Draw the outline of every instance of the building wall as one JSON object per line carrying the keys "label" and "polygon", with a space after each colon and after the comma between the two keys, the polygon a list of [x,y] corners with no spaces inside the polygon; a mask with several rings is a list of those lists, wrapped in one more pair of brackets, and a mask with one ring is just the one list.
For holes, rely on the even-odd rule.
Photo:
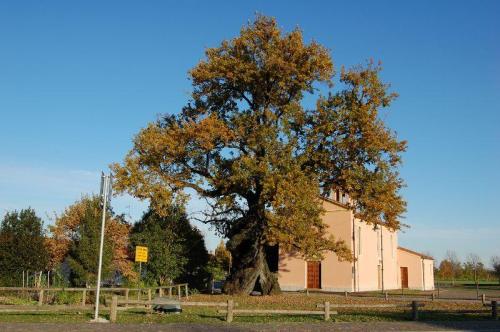
{"label": "building wall", "polygon": [[384,268],[384,289],[388,290],[393,289],[399,289],[398,276],[398,270],[399,270],[397,257],[398,239],[398,233],[394,231],[391,231],[384,227],[382,235],[383,241]]}
{"label": "building wall", "polygon": [[[398,248],[398,262],[400,267],[408,267],[408,288],[412,289],[425,290],[434,290],[434,285],[433,260],[424,258],[418,254],[409,252],[403,249]],[[399,271],[399,287],[401,287],[401,276]]]}
{"label": "building wall", "polygon": [[[354,220],[354,242],[353,238],[353,215],[351,211],[339,205],[323,200],[323,206],[326,212],[323,217],[323,221],[328,227],[327,232],[334,235],[336,239],[343,239],[355,255],[357,259],[355,263],[338,261],[337,256],[329,251],[321,262],[321,289],[328,291],[369,291],[382,289],[382,254],[383,256],[383,286],[385,290],[401,288],[400,266],[408,267],[408,288],[430,290],[434,288],[433,269],[433,260],[425,259],[418,254],[398,249],[398,234],[385,228],[374,230],[373,225],[369,225],[360,220]],[[285,253],[280,250],[278,278],[281,288],[288,291],[301,290],[307,288],[307,262],[297,253]],[[379,237],[382,232],[382,243]]]}
{"label": "building wall", "polygon": [[[330,291],[352,291],[353,284],[352,275],[352,263],[348,262],[340,262],[334,253],[328,252],[321,263],[321,288]],[[299,290],[307,287],[307,262],[299,255],[295,253],[288,254],[280,251],[280,261],[279,265],[278,278],[280,285],[283,290]],[[334,235],[336,239],[344,239],[349,248],[351,248],[351,227],[352,214],[349,210],[327,201],[323,201],[323,206],[325,210],[323,217],[323,221],[328,227],[327,233]]]}
{"label": "building wall", "polygon": [[[340,262],[335,253],[327,252],[321,266],[321,288],[327,291],[353,291],[352,262]],[[334,235],[336,239],[340,239],[344,240],[347,246],[352,250],[352,212],[344,208],[324,200],[323,205],[326,212],[323,217],[323,221],[328,227],[328,233]]]}
{"label": "building wall", "polygon": [[376,290],[379,289],[379,276],[378,267],[380,263],[380,251],[377,250],[377,243],[378,239],[377,234],[373,229],[373,225],[369,225],[359,220],[355,220],[355,232],[356,268],[356,291]]}
{"label": "building wall", "polygon": [[424,276],[424,280],[425,290],[434,290],[434,261],[430,259],[423,259]]}
{"label": "building wall", "polygon": [[397,277],[397,257],[396,253],[397,243],[397,233],[390,231],[384,227],[380,227],[374,230],[374,226],[366,223],[360,220],[355,220],[355,237],[356,255],[357,259],[356,264],[356,291],[368,291],[386,289],[394,289],[398,288]]}
{"label": "building wall", "polygon": [[306,263],[298,254],[294,253],[285,253],[280,250],[280,257],[278,269],[278,281],[282,290],[289,291],[293,291],[305,289],[307,285],[306,272],[307,267]]}
{"label": "building wall", "polygon": [[[399,289],[397,257],[398,238],[396,232],[392,232],[385,228],[380,231],[374,231],[373,226],[356,219],[354,223],[355,231],[355,254],[357,259],[355,263],[347,262],[340,262],[335,254],[330,252],[326,253],[321,265],[321,288],[327,291],[359,291],[378,290],[382,288],[381,278],[382,274],[382,253],[384,258],[383,271],[384,289]],[[278,276],[279,283],[283,290],[300,290],[307,287],[307,262],[302,259],[300,255],[294,253],[288,254],[280,251],[280,260]],[[323,206],[326,212],[323,217],[323,221],[328,227],[328,233],[332,234],[338,239],[343,239],[349,248],[353,250],[352,232],[353,226],[353,215],[351,211],[334,203],[323,201]],[[356,270],[356,280],[354,280],[353,264]],[[380,232],[382,232],[382,243],[380,237]]]}
{"label": "building wall", "polygon": [[[421,257],[400,249],[398,249],[398,257],[399,267],[408,267],[408,289],[422,289],[423,282],[422,267],[422,261]],[[398,274],[399,276],[399,284],[401,288],[401,275],[400,270]]]}

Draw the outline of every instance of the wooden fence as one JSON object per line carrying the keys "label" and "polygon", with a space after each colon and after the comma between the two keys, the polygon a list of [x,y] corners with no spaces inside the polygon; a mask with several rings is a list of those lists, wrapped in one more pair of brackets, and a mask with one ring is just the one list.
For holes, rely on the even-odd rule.
{"label": "wooden fence", "polygon": [[[457,302],[468,301],[466,302],[475,301],[481,301],[484,305],[488,299],[485,293],[478,294],[477,298],[460,298],[450,297],[444,298],[440,296],[439,289],[436,291],[430,291],[426,293],[407,293],[393,293],[385,292],[376,294],[372,292],[366,293],[352,292],[332,293],[339,295],[343,294],[345,298],[351,297],[360,298],[371,298],[378,299],[382,298],[388,301],[389,299],[395,301],[407,301],[411,300],[424,301],[428,300],[435,301]],[[331,292],[327,292],[323,290],[319,289],[310,289],[310,288],[303,291],[307,296],[313,293],[326,294],[332,294]],[[488,300],[492,300],[496,297],[491,298],[491,296]]]}
{"label": "wooden fence", "polygon": [[[406,308],[411,307],[411,318],[415,321],[419,320],[419,312],[423,312],[418,308],[424,307],[426,303],[422,303],[417,301],[413,301],[409,304],[336,304],[330,305],[330,308]],[[470,313],[487,313],[491,312],[491,316],[493,320],[498,320],[498,305],[497,301],[491,301],[491,304],[483,304],[487,307],[491,307],[491,309],[475,310],[436,310],[428,311],[426,312],[441,313],[461,314]],[[321,308],[325,305],[321,304],[318,304],[316,307]]]}
{"label": "wooden fence", "polygon": [[[338,313],[335,311],[330,311],[330,302],[325,302],[323,305],[323,310],[292,310],[270,309],[235,309],[239,304],[230,299],[225,302],[180,302],[181,307],[184,306],[196,306],[225,307],[225,309],[219,310],[217,312],[225,315],[226,321],[230,323],[236,315],[267,315],[271,314],[290,315],[320,315],[324,317],[324,320],[330,320],[330,316]],[[131,305],[138,305],[142,307],[151,308],[152,305],[159,304],[154,301],[134,301],[118,300],[117,295],[112,297],[110,312],[110,322],[116,322],[118,311],[125,310]]]}
{"label": "wooden fence", "polygon": [[[151,310],[153,305],[158,304],[163,304],[154,300],[148,299],[147,301],[133,300],[119,300],[117,296],[113,296],[111,301],[110,314],[110,322],[116,322],[118,311],[127,310],[133,306],[147,308]],[[230,310],[239,304],[233,302],[233,300],[229,300],[226,302],[180,302],[180,306],[191,306],[214,307],[225,307]],[[231,319],[232,322],[232,316]]]}
{"label": "wooden fence", "polygon": [[[491,318],[498,321],[498,301],[492,301],[489,303],[484,303],[484,307],[490,307],[490,309],[474,310],[437,310],[427,311],[419,309],[425,306],[425,303],[413,301],[409,304],[333,304],[326,302],[316,305],[316,307],[323,310],[293,310],[271,309],[234,309],[239,305],[230,299],[225,302],[180,302],[181,307],[186,306],[204,306],[221,307],[224,309],[216,311],[225,315],[226,322],[232,322],[234,317],[238,315],[318,315],[323,316],[325,321],[330,320],[330,316],[338,314],[338,312],[331,309],[352,308],[365,308],[411,308],[411,318],[415,321],[419,319],[419,313],[423,312],[460,314],[465,313],[491,313]],[[143,288],[132,288],[128,289],[118,288],[105,288],[106,291],[122,292],[126,293],[124,299],[119,299],[117,295],[113,295],[111,299],[111,306],[106,308],[103,304],[103,309],[110,309],[110,321],[116,322],[118,311],[128,309],[132,306],[139,306],[151,309],[154,304],[161,304],[152,299],[152,294],[153,290],[162,296],[167,289],[170,296],[174,295],[172,290],[176,289],[179,299],[182,294],[181,289],[185,286],[185,294],[188,294],[187,284],[141,289]],[[30,289],[34,291],[42,292],[40,298],[38,306],[0,305],[0,312],[27,312],[80,310],[89,309],[84,304],[71,306],[65,305],[43,305],[43,292],[47,290],[52,291],[94,291],[94,289],[70,288],[61,288],[39,289]],[[139,290],[141,295],[142,292],[147,292],[148,296],[148,300],[132,299],[126,295],[132,290]],[[0,291],[27,290],[26,288],[21,288],[1,287]]]}
{"label": "wooden fence", "polygon": [[[176,296],[177,298],[181,299],[183,295],[187,299],[189,296],[189,287],[187,283],[179,284],[166,286],[143,288],[107,288],[103,287],[99,290],[104,293],[109,292],[116,293],[120,293],[124,296],[126,300],[129,300],[132,291],[137,294],[137,300],[141,300],[143,295],[147,295],[149,301],[156,292],[160,296],[168,295],[170,297]],[[38,305],[43,305],[45,297],[49,292],[81,292],[82,296],[81,305],[85,306],[89,292],[95,292],[97,288],[76,288],[72,287],[66,288],[57,287],[45,288],[10,287],[9,287],[0,287],[0,291],[24,292],[31,293],[38,293]]]}
{"label": "wooden fence", "polygon": [[234,315],[248,315],[252,316],[259,315],[271,315],[275,314],[282,315],[319,315],[323,316],[325,321],[330,320],[330,316],[338,313],[330,310],[331,307],[329,302],[325,302],[322,305],[323,310],[293,310],[271,309],[234,309],[233,300],[227,300],[227,309],[217,311],[220,313],[226,313],[226,322],[232,322]]}
{"label": "wooden fence", "polygon": [[[415,321],[419,320],[419,313],[423,311],[419,309],[425,306],[425,303],[414,301],[408,304],[332,304],[328,301],[321,304],[317,304],[316,307],[324,310],[295,310],[273,309],[234,309],[238,304],[231,299],[226,302],[180,302],[180,306],[208,306],[225,307],[225,308],[216,312],[225,314],[227,322],[231,323],[236,315],[248,315],[252,316],[261,315],[319,315],[323,316],[325,321],[330,320],[331,316],[339,313],[331,309],[348,308],[358,309],[389,308],[411,308],[411,319]],[[120,310],[119,305],[138,304],[142,306],[150,306],[156,303],[153,301],[118,301],[117,297],[113,296],[111,308],[110,319],[113,323],[116,321],[118,309]],[[490,310],[434,310],[431,312],[438,313],[489,313]],[[485,306],[491,306],[491,319],[498,320],[498,305],[497,301],[492,301],[491,304],[485,304]]]}

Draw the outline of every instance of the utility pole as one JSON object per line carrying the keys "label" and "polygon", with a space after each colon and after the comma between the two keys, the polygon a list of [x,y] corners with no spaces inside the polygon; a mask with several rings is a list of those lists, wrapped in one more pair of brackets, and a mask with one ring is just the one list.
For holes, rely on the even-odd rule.
{"label": "utility pole", "polygon": [[96,291],[95,310],[94,315],[94,319],[90,322],[109,322],[103,318],[99,318],[99,302],[101,281],[102,261],[104,240],[106,212],[107,206],[110,202],[111,197],[112,193],[112,179],[111,175],[106,175],[102,172],[101,177],[100,197],[102,200],[102,219],[101,228],[100,245],[99,252],[98,269]]}

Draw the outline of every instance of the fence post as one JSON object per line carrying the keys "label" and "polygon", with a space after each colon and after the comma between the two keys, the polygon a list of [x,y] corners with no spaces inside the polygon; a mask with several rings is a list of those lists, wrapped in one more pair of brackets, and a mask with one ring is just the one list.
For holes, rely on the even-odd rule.
{"label": "fence post", "polygon": [[43,303],[44,291],[42,288],[39,292],[38,300],[38,304],[40,307]]}
{"label": "fence post", "polygon": [[387,302],[388,298],[388,294],[389,293],[385,292],[385,299]]}
{"label": "fence post", "polygon": [[139,301],[141,297],[142,293],[141,295],[142,292],[142,289],[140,288],[139,287],[137,294],[137,300]]}
{"label": "fence post", "polygon": [[324,304],[324,319],[325,321],[329,321],[330,319],[330,302],[326,301]]}
{"label": "fence post", "polygon": [[125,307],[128,308],[129,294],[130,289],[128,287],[125,291],[125,300],[126,302]]}
{"label": "fence post", "polygon": [[149,300],[148,308],[151,308],[151,303],[150,305],[152,298],[152,293],[150,287],[148,290],[148,302]]}
{"label": "fence post", "polygon": [[431,296],[432,301],[436,300],[435,299],[435,295],[433,292]]}
{"label": "fence post", "polygon": [[494,320],[498,320],[498,302],[496,301],[491,301],[492,319]]}
{"label": "fence post", "polygon": [[346,290],[344,293],[345,298],[349,297],[348,296],[348,292]]}
{"label": "fence post", "polygon": [[118,299],[116,295],[113,295],[112,298],[111,306],[110,311],[110,322],[114,323],[115,321],[116,323],[117,315],[117,311]]}
{"label": "fence post", "polygon": [[163,288],[160,287],[159,290],[159,297],[163,297]]}
{"label": "fence post", "polygon": [[168,292],[169,297],[172,297],[172,287],[169,287],[169,294]]}
{"label": "fence post", "polygon": [[83,290],[82,295],[82,301],[81,305],[84,306],[86,305],[86,290]]}
{"label": "fence post", "polygon": [[412,319],[413,321],[417,321],[418,319],[418,305],[417,301],[412,301],[411,305],[412,309]]}
{"label": "fence post", "polygon": [[230,323],[233,321],[233,311],[234,303],[232,299],[228,299],[227,302],[227,311],[226,320],[229,324]]}
{"label": "fence post", "polygon": [[185,296],[187,300],[189,296],[188,285],[187,283],[185,286]]}
{"label": "fence post", "polygon": [[483,293],[481,297],[482,303],[484,306],[486,299],[485,294]]}
{"label": "fence post", "polygon": [[180,301],[181,297],[181,287],[179,284],[177,287],[177,292],[178,298]]}

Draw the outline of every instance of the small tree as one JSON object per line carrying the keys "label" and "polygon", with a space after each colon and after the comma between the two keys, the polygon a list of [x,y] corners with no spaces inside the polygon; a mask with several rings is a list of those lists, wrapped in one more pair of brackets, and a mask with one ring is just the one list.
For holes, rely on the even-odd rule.
{"label": "small tree", "polygon": [[200,230],[193,226],[188,219],[183,207],[182,210],[178,208],[176,213],[177,217],[173,219],[171,224],[172,230],[176,237],[181,240],[181,243],[183,247],[182,251],[183,255],[187,260],[182,273],[176,280],[185,283],[189,283],[190,287],[200,290],[205,289],[209,278],[209,273],[207,270],[207,266],[209,259],[209,255],[205,245],[204,237]]}
{"label": "small tree", "polygon": [[38,217],[33,209],[30,208],[17,211],[8,212],[4,217],[0,225],[0,275],[3,282],[8,285],[13,285],[21,280],[22,272],[27,270],[41,272],[45,270],[48,262],[48,253],[45,244],[43,225],[42,220]]}
{"label": "small tree", "polygon": [[[88,285],[94,282],[97,271],[102,211],[99,196],[84,197],[66,209],[61,215],[56,217],[55,225],[49,227],[51,234],[46,240],[46,246],[50,254],[50,267],[55,269],[66,260],[71,270],[70,277],[72,283],[78,285]],[[133,279],[137,277],[128,256],[128,245],[130,226],[122,217],[113,215],[112,210],[108,210],[105,226],[105,242],[103,259],[104,277],[110,277],[116,271],[126,278]]]}
{"label": "small tree", "polygon": [[[101,215],[93,202],[88,201],[83,218],[78,227],[78,236],[71,244],[68,256],[67,261],[71,270],[70,278],[73,284],[78,285],[83,285],[88,286],[95,283],[97,279],[101,226]],[[113,270],[111,262],[113,257],[112,246],[109,237],[105,236],[104,241],[102,265],[102,279],[111,278]]]}
{"label": "small tree", "polygon": [[443,260],[442,260],[439,266],[438,275],[440,279],[445,280],[447,279],[451,280],[453,277],[453,268],[452,264],[449,260],[445,259]]}
{"label": "small tree", "polygon": [[456,252],[452,250],[448,250],[446,253],[446,257],[445,259],[450,263],[451,275],[452,284],[454,285],[455,284],[455,280],[462,272],[462,265],[457,256]]}
{"label": "small tree", "polygon": [[467,259],[465,263],[466,266],[469,266],[472,271],[472,275],[471,276],[475,283],[479,282],[478,281],[478,275],[483,265],[480,258],[477,254],[470,253],[469,255],[468,253]]}
{"label": "small tree", "polygon": [[499,285],[500,283],[500,256],[494,256],[492,257],[491,258],[491,263],[493,270],[494,275],[498,278]]}
{"label": "small tree", "polygon": [[483,263],[481,261],[480,257],[475,254],[471,253],[467,256],[467,260],[466,264],[470,266],[472,268],[474,281],[476,286],[476,295],[479,296],[478,273],[479,275],[480,271],[484,269]]}
{"label": "small tree", "polygon": [[212,285],[212,289],[213,291],[214,281],[226,279],[230,272],[231,266],[231,254],[227,249],[225,245],[223,240],[221,240],[214,252],[210,254],[208,266],[208,270],[210,274]]}
{"label": "small tree", "polygon": [[219,244],[216,248],[214,252],[214,256],[217,263],[222,269],[224,271],[228,274],[230,273],[231,263],[232,258],[231,257],[231,253],[227,249],[223,241],[221,240]]}
{"label": "small tree", "polygon": [[172,227],[177,218],[181,218],[183,215],[178,208],[172,208],[167,216],[161,216],[150,210],[144,214],[143,218],[132,227],[131,239],[132,250],[137,246],[144,246],[148,247],[148,261],[145,265],[140,278],[149,284],[155,284],[161,286],[170,284],[177,278],[183,274],[185,266],[188,261],[185,255],[185,250],[182,239],[177,236]]}

